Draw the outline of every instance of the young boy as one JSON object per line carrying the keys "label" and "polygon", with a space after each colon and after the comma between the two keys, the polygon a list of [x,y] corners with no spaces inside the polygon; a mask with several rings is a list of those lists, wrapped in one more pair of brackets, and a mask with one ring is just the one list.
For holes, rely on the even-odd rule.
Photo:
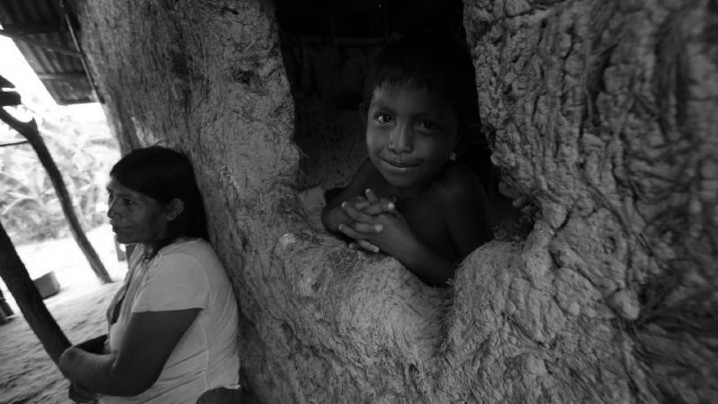
{"label": "young boy", "polygon": [[387,46],[376,60],[365,89],[366,141],[369,158],[361,165],[348,187],[329,200],[322,213],[322,222],[327,229],[353,239],[352,246],[375,252],[382,251],[396,258],[423,281],[431,286],[444,286],[454,275],[456,266],[472,251],[492,238],[491,226],[486,197],[478,179],[467,168],[451,159],[461,130],[465,129],[470,111],[467,96],[474,85],[473,68],[467,55],[451,42],[438,42],[406,37]]}

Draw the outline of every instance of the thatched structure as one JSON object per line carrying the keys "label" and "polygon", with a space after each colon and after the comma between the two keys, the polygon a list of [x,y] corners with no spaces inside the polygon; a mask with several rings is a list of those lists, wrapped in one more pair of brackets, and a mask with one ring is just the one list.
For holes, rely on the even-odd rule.
{"label": "thatched structure", "polygon": [[[194,161],[210,215],[212,239],[231,274],[242,310],[242,360],[244,385],[260,402],[554,402],[709,402],[718,400],[716,354],[717,215],[718,46],[714,40],[718,19],[716,1],[625,1],[575,0],[542,2],[465,0],[462,8],[466,39],[474,55],[481,119],[498,172],[529,201],[527,233],[512,233],[475,251],[459,271],[454,288],[444,291],[428,288],[393,260],[354,252],[316,226],[312,187],[331,188],[352,171],[362,144],[343,101],[350,97],[375,42],[365,39],[387,28],[422,26],[421,15],[430,16],[446,2],[382,2],[407,19],[388,17],[386,26],[357,25],[369,30],[360,39],[341,36],[352,16],[370,15],[372,2],[354,1],[324,9],[314,7],[325,2],[307,1],[303,19],[326,12],[334,28],[312,33],[292,18],[299,2],[257,0],[194,1],[77,0],[80,40],[118,138],[125,149],[160,142],[186,150]],[[325,98],[326,91],[342,92],[345,83],[349,97]]]}

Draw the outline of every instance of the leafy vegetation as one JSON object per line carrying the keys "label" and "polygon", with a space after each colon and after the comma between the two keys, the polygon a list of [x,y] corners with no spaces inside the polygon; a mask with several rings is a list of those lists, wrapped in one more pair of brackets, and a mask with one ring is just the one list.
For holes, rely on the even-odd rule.
{"label": "leafy vegetation", "polygon": [[[34,117],[72,198],[75,210],[86,232],[106,221],[105,186],[109,170],[119,157],[119,149],[107,126],[104,116],[99,106],[51,107],[31,104],[33,109],[22,107],[9,112],[24,121]],[[0,147],[0,220],[16,244],[21,244],[69,235],[69,229],[53,186],[32,147],[28,144]],[[24,140],[8,126],[0,122],[0,145]]]}

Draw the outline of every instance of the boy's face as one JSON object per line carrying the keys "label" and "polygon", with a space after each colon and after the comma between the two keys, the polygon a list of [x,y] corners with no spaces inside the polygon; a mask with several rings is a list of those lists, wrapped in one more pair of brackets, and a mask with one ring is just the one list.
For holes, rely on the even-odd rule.
{"label": "boy's face", "polygon": [[419,191],[429,183],[446,164],[455,147],[457,139],[457,121],[454,108],[441,97],[428,90],[397,86],[380,86],[375,89],[368,110],[366,135],[367,149],[371,161],[387,182],[401,191]]}

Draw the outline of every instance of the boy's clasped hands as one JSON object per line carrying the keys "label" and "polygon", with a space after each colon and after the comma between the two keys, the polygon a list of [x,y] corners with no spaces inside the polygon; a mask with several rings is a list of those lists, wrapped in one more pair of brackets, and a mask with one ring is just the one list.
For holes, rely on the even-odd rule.
{"label": "boy's clasped hands", "polygon": [[379,197],[370,189],[366,189],[363,196],[356,196],[346,201],[342,202],[341,207],[348,217],[354,222],[350,225],[343,223],[339,224],[339,231],[354,240],[349,246],[356,249],[363,249],[375,253],[383,251],[391,255],[392,249],[408,242],[414,237],[406,221],[400,213],[396,210],[394,201],[387,198]]}

